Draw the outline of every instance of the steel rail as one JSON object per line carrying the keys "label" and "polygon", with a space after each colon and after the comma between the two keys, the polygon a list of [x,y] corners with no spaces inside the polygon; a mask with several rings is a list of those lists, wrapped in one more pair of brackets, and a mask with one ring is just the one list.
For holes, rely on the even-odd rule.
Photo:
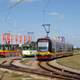
{"label": "steel rail", "polygon": [[[16,71],[28,73],[35,74],[43,76],[47,76],[48,77],[53,78],[66,79],[58,75],[53,74],[50,72],[42,70],[44,71],[42,71],[34,69],[25,68],[13,65],[1,65],[0,63],[0,68],[8,69],[11,70],[15,70]],[[72,79],[68,79],[66,80],[70,80]]]}
{"label": "steel rail", "polygon": [[58,68],[58,70],[56,67],[56,69],[53,67],[49,66],[47,62],[39,62],[39,66],[44,69],[48,71],[53,73],[54,74],[58,75],[64,78],[65,76],[67,80],[68,79],[75,80],[73,79],[78,80],[80,80],[80,74],[76,74],[75,72],[74,75],[72,71],[72,73],[68,71],[66,72]]}

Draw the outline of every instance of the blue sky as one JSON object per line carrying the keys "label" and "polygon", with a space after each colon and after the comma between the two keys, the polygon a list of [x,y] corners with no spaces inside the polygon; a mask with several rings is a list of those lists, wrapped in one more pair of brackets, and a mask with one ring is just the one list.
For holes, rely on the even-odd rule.
{"label": "blue sky", "polygon": [[[74,44],[74,46],[79,47],[80,47],[80,0],[0,0],[0,33],[5,32],[11,32],[17,34],[26,34],[27,36],[27,32],[34,32],[34,34],[35,38],[42,37],[40,36],[44,36],[46,35],[44,30],[42,26],[40,26],[44,23],[52,24],[51,25],[51,31],[50,35],[51,37],[60,36],[64,36],[68,42]],[[44,16],[43,14],[43,10],[45,10],[45,18],[42,16]]]}

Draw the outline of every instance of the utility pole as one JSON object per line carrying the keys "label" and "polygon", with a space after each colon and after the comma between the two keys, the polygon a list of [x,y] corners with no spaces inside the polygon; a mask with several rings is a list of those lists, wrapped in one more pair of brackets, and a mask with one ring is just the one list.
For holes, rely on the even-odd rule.
{"label": "utility pole", "polygon": [[50,24],[42,24],[43,27],[47,35],[47,37],[49,37],[50,29]]}

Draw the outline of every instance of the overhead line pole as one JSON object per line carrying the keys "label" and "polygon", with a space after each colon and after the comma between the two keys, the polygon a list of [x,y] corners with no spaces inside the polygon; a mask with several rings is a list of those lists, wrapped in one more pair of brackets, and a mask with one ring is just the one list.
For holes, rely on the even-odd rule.
{"label": "overhead line pole", "polygon": [[44,24],[42,25],[47,35],[47,37],[49,37],[50,29],[50,24]]}
{"label": "overhead line pole", "polygon": [[51,0],[47,0],[47,2],[44,6],[43,11],[43,24],[42,25],[47,35],[46,37],[49,37],[50,29],[50,24],[45,24],[46,13],[47,11],[46,10],[50,1]]}

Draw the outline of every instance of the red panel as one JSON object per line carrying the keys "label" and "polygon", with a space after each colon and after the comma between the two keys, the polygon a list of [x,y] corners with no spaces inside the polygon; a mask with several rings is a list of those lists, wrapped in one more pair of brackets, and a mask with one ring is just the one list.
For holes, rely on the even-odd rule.
{"label": "red panel", "polygon": [[31,36],[29,34],[28,39],[29,44],[31,41]]}
{"label": "red panel", "polygon": [[18,35],[16,35],[15,37],[16,45],[18,41]]}
{"label": "red panel", "polygon": [[2,33],[2,44],[4,44],[4,39],[5,41],[4,34],[4,33]]}
{"label": "red panel", "polygon": [[10,44],[10,33],[8,33],[7,36],[7,43]]}
{"label": "red panel", "polygon": [[20,44],[22,44],[22,35],[20,35]]}
{"label": "red panel", "polygon": [[25,34],[24,37],[24,43],[26,43],[27,38]]}

